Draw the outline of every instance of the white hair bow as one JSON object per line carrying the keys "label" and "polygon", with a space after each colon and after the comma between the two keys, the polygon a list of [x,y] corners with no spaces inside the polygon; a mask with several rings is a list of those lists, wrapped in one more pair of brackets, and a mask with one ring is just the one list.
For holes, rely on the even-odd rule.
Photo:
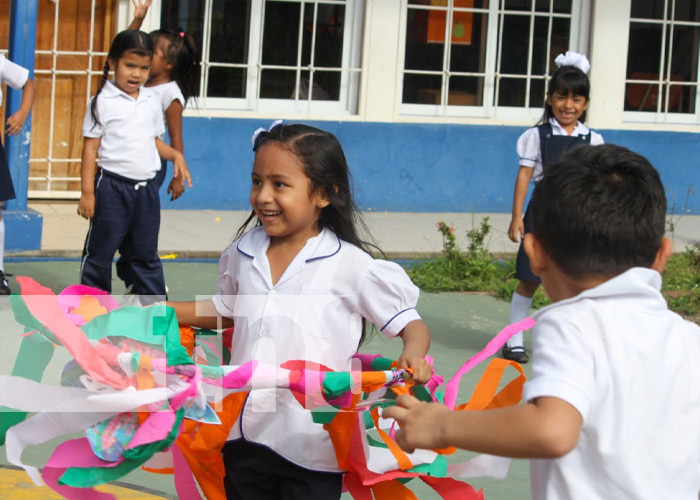
{"label": "white hair bow", "polygon": [[274,128],[283,123],[283,120],[279,119],[281,120],[276,120],[272,123],[268,129],[266,129],[262,127],[260,127],[254,131],[251,140],[254,147],[258,138],[261,133],[267,133],[271,132]]}
{"label": "white hair bow", "polygon": [[590,67],[590,63],[585,55],[576,53],[572,51],[568,51],[564,54],[560,54],[556,57],[554,61],[557,67],[566,66],[573,66],[581,70],[584,74],[588,74]]}

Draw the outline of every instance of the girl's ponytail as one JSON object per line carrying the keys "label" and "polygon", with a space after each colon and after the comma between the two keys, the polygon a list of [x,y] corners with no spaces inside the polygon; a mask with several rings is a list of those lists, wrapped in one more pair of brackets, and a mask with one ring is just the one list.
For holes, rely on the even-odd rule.
{"label": "girl's ponytail", "polygon": [[172,63],[171,79],[176,82],[182,93],[186,103],[191,98],[197,95],[199,78],[198,73],[199,59],[197,46],[193,36],[183,31],[177,31],[165,29],[160,29],[150,33],[156,47],[161,39],[165,40],[167,44],[164,55],[167,61]]}
{"label": "girl's ponytail", "polygon": [[182,50],[178,53],[177,68],[181,68],[178,72],[176,80],[185,98],[186,102],[197,94],[197,84],[199,81],[197,71],[199,64],[198,50],[194,38],[185,32],[181,32],[180,36],[183,42]]}
{"label": "girl's ponytail", "polygon": [[97,125],[101,125],[97,112],[97,99],[106,82],[108,76],[109,70],[109,58],[105,63],[103,72],[102,77],[92,101],[91,106],[91,115],[93,122],[93,128]]}

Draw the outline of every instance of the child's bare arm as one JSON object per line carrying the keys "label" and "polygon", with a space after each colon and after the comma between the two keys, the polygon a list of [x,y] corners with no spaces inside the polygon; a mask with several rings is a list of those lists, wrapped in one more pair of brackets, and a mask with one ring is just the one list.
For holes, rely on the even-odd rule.
{"label": "child's bare arm", "polygon": [[8,118],[6,122],[6,133],[9,135],[17,135],[21,130],[31,110],[35,97],[35,82],[29,77],[22,88],[22,97],[19,109]]}
{"label": "child's bare arm", "polygon": [[[184,155],[184,142],[182,136],[182,118],[183,106],[178,100],[174,100],[166,110],[165,115],[169,138],[171,147],[178,151]],[[174,175],[168,186],[167,193],[171,195],[171,200],[175,200],[183,194],[185,189],[183,176],[176,176]]]}
{"label": "child's bare arm", "polygon": [[94,186],[97,169],[97,155],[100,142],[100,137],[95,138],[84,137],[81,168],[81,195],[77,211],[78,214],[87,219],[93,218],[94,213],[95,197]]}
{"label": "child's bare arm", "polygon": [[524,227],[522,217],[522,211],[529,183],[533,175],[533,168],[521,166],[518,173],[514,190],[514,194],[512,210],[512,219],[509,227],[508,234],[509,238],[514,242],[518,242],[524,235]]}
{"label": "child's bare arm", "polygon": [[159,156],[163,159],[173,162],[174,170],[173,178],[178,178],[178,176],[183,183],[187,183],[187,187],[191,188],[192,184],[191,177],[183,154],[167,144],[157,137],[155,140]]}
{"label": "child's bare arm", "polygon": [[411,396],[402,396],[397,399],[397,405],[384,410],[383,417],[394,418],[402,425],[396,436],[397,442],[404,450],[411,451],[417,448],[434,449],[453,446],[477,452],[517,458],[554,458],[563,456],[576,446],[582,426],[582,417],[575,408],[563,400],[553,397],[541,397],[529,403],[491,410],[479,411],[451,411],[445,406],[435,403],[424,403]]}
{"label": "child's bare arm", "polygon": [[134,7],[134,18],[127,29],[134,30],[139,30],[141,27],[145,17],[152,2],[152,0],[131,0]]}
{"label": "child's bare arm", "polygon": [[404,347],[398,361],[401,368],[413,368],[413,381],[420,383],[424,383],[428,381],[432,373],[432,367],[424,358],[428,351],[430,344],[430,333],[426,324],[421,320],[415,320],[408,323],[399,335],[403,341]]}
{"label": "child's bare arm", "polygon": [[200,328],[215,329],[227,328],[233,326],[233,322],[230,318],[226,318],[219,315],[213,302],[210,298],[205,300],[178,302],[167,301],[166,305],[174,308],[177,316],[178,322],[182,326],[191,326]]}

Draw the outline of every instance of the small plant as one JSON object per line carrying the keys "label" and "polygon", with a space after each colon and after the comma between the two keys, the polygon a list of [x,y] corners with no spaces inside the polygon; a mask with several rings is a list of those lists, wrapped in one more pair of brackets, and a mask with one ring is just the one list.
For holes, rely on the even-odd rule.
{"label": "small plant", "polygon": [[[488,292],[504,300],[510,300],[518,283],[515,277],[515,259],[499,260],[494,258],[487,248],[487,244],[492,228],[486,216],[479,225],[466,232],[467,252],[460,252],[454,228],[442,221],[437,223],[437,229],[441,233],[443,242],[443,253],[438,257],[422,262],[407,270],[414,283],[423,290],[430,292],[453,291],[471,291]],[[662,292],[668,303],[669,308],[691,320],[700,323],[700,243],[694,243],[682,252],[673,254],[669,260],[664,271]],[[536,309],[547,306],[550,302],[542,286],[534,294],[532,307]],[[671,216],[669,230],[671,235],[677,221],[688,211],[685,207],[678,217]],[[688,198],[694,194],[692,188],[687,193]]]}
{"label": "small plant", "polygon": [[467,232],[468,248],[469,256],[487,256],[489,253],[485,246],[486,238],[491,233],[491,226],[489,223],[489,217],[485,217],[478,228],[473,228]]}
{"label": "small plant", "polygon": [[671,240],[675,243],[675,232],[678,224],[685,214],[690,212],[688,205],[690,197],[695,195],[695,190],[694,185],[690,185],[687,190],[684,202],[679,214],[676,215],[676,205],[675,192],[669,188],[669,198],[673,199],[669,207],[669,214],[666,221],[666,231],[670,236]]}
{"label": "small plant", "polygon": [[443,253],[449,258],[455,258],[459,254],[456,243],[456,238],[454,232],[454,227],[448,226],[445,222],[441,221],[436,224],[438,231],[442,234],[443,246]]}
{"label": "small plant", "polygon": [[491,227],[486,216],[478,227],[472,229],[466,233],[467,243],[467,252],[461,253],[458,245],[454,227],[442,221],[435,224],[442,236],[443,246],[443,251],[440,257],[424,262],[409,270],[409,274],[415,283],[421,288],[427,291],[490,291],[496,288],[498,282],[505,281],[512,272],[512,266],[505,266],[495,259],[485,246],[491,231]]}

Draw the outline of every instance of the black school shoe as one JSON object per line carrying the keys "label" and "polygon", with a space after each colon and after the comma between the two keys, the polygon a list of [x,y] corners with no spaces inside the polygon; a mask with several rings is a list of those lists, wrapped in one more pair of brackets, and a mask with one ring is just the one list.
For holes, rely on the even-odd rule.
{"label": "black school shoe", "polygon": [[511,347],[504,345],[502,349],[501,354],[504,359],[514,361],[523,364],[527,363],[530,359],[528,354],[524,347],[520,346],[515,346]]}
{"label": "black school shoe", "polygon": [[9,276],[13,276],[10,274],[8,274],[1,270],[0,271],[0,296],[10,295],[11,294],[11,290],[8,283],[7,278]]}

